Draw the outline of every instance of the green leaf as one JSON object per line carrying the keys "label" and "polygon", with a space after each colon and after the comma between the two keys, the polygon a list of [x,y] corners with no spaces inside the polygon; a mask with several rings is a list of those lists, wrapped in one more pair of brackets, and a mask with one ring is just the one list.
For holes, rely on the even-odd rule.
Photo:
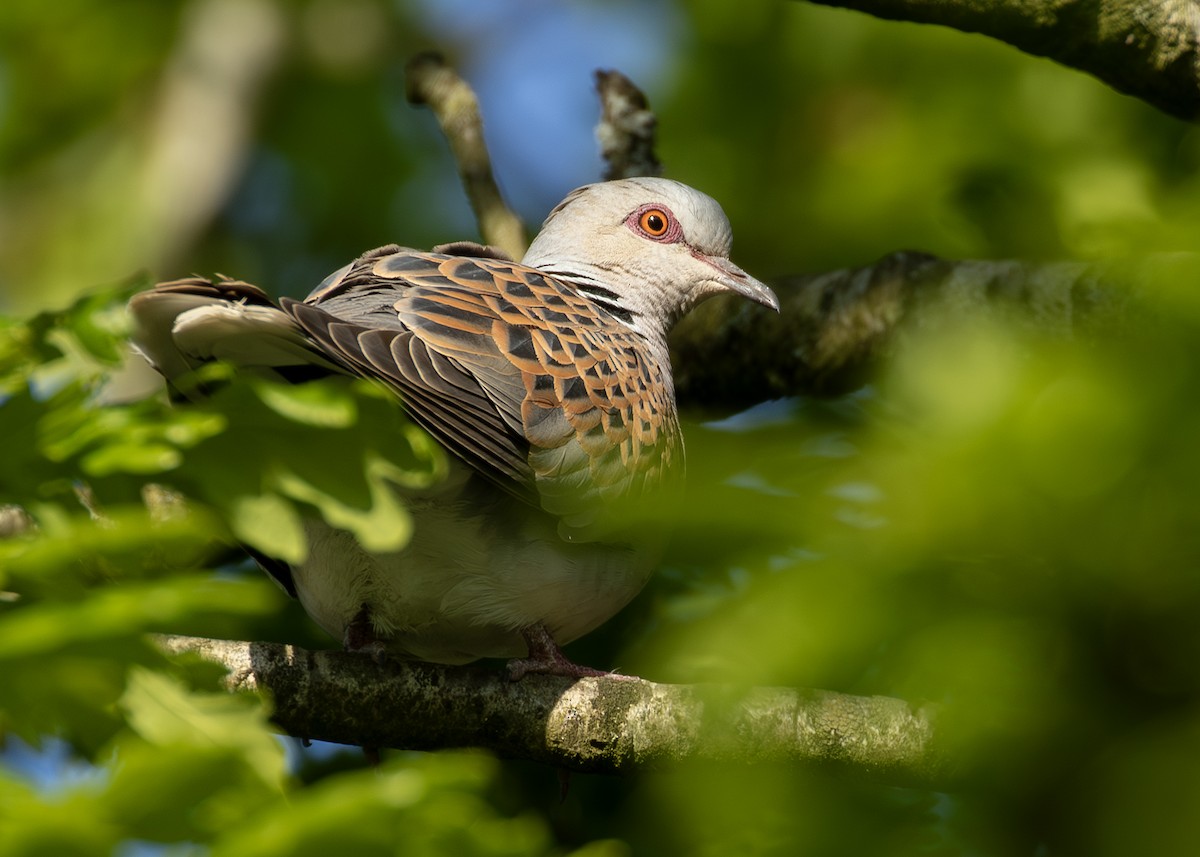
{"label": "green leaf", "polygon": [[0,539],[0,581],[28,596],[61,598],[84,584],[141,577],[157,577],[198,566],[213,553],[213,542],[227,534],[212,512],[193,505],[186,513],[164,520],[155,520],[144,507],[119,506],[107,508],[102,521],[78,512],[69,515],[45,503],[32,508],[40,527],[20,538]]}
{"label": "green leaf", "polygon": [[[0,768],[0,829],[5,832],[0,838],[0,854],[4,857],[35,857],[39,855],[61,855],[65,857],[87,857],[112,853],[119,843],[121,833],[85,787],[64,787],[49,798],[13,778]],[[68,817],[71,823],[63,823]]]}
{"label": "green leaf", "polygon": [[127,442],[120,441],[105,445],[88,453],[81,458],[80,464],[84,471],[95,476],[105,476],[115,473],[154,474],[177,468],[184,459],[178,448],[167,444],[151,442],[138,442],[131,440]]}
{"label": "green leaf", "polygon": [[121,722],[113,706],[122,693],[129,665],[163,666],[165,658],[146,636],[147,632],[168,632],[217,637],[244,634],[246,620],[270,616],[279,610],[282,595],[262,574],[239,580],[199,573],[152,581],[122,583],[79,593],[62,593],[61,600],[27,603],[26,598],[4,607],[0,623],[0,725],[32,742],[44,734],[57,734],[92,753],[120,729]]}
{"label": "green leaf", "polygon": [[133,582],[99,589],[78,600],[38,603],[9,609],[0,623],[0,663],[26,658],[36,658],[77,647],[83,648],[106,640],[136,640],[146,631],[204,632],[203,624],[226,617],[265,615],[278,606],[278,595],[265,578],[231,579],[215,578],[210,574],[190,574],[157,581]]}
{"label": "green leaf", "polygon": [[160,673],[141,667],[133,667],[120,703],[126,714],[129,727],[149,744],[161,746],[193,744],[205,748],[219,747],[231,750],[240,757],[274,790],[282,789],[286,773],[283,748],[268,726],[267,711],[259,698],[235,696],[225,692],[203,693],[189,690],[178,682]]}
{"label": "green leaf", "polygon": [[296,510],[287,500],[275,493],[268,492],[257,495],[244,495],[236,497],[229,503],[231,528],[238,539],[269,556],[294,564],[302,563],[308,553],[302,520]]}
{"label": "green leaf", "polygon": [[529,813],[509,818],[498,813],[484,795],[497,776],[497,763],[480,753],[447,752],[391,759],[367,777],[360,773],[330,777],[230,830],[213,849],[214,857],[249,857],[284,854],[294,857],[323,857],[329,853],[439,855],[510,857],[550,853],[549,831],[542,820]]}
{"label": "green leaf", "polygon": [[267,407],[291,421],[322,428],[347,428],[357,420],[358,409],[351,391],[345,386],[330,383],[324,384],[316,383],[289,385],[258,380],[250,382],[257,395]]}
{"label": "green leaf", "polygon": [[387,552],[400,550],[411,539],[412,527],[411,519],[392,486],[383,474],[392,470],[388,463],[377,457],[370,456],[367,464],[370,499],[366,507],[352,505],[331,494],[324,492],[294,473],[285,471],[276,474],[274,480],[284,494],[292,498],[315,506],[330,525],[350,531],[367,551]]}

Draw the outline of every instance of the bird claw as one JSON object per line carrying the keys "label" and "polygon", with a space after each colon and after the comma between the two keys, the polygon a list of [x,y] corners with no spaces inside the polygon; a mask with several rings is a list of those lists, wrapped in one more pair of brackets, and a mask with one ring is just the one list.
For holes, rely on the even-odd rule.
{"label": "bird claw", "polygon": [[522,629],[521,634],[529,649],[529,657],[511,659],[507,664],[507,670],[511,681],[518,681],[532,673],[551,675],[577,679],[588,677],[606,677],[625,680],[637,678],[579,665],[567,658],[543,624],[539,624]]}
{"label": "bird claw", "polygon": [[376,640],[361,647],[349,650],[358,653],[368,655],[376,665],[383,665],[388,661],[386,643]]}
{"label": "bird claw", "polygon": [[506,666],[511,681],[518,681],[531,673],[551,675],[573,678],[614,676],[620,678],[624,677],[605,671],[578,665],[563,656],[557,659],[545,660],[532,657],[509,660]]}
{"label": "bird claw", "polygon": [[345,628],[343,639],[343,646],[346,651],[369,655],[376,664],[382,665],[387,659],[387,643],[376,636],[371,622],[369,605],[364,603]]}

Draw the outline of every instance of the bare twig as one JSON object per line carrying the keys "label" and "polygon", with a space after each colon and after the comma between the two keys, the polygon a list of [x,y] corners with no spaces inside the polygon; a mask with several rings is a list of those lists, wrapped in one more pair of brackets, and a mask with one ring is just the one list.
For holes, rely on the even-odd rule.
{"label": "bare twig", "polygon": [[496,184],[484,138],[477,98],[469,85],[436,53],[423,53],[412,59],[406,69],[406,94],[410,103],[427,105],[437,118],[457,163],[462,181],[485,242],[498,247],[514,259],[522,258],[527,245],[523,226],[519,218],[508,208]]}
{"label": "bare twig", "polygon": [[[23,507],[15,504],[2,504],[0,508],[0,540],[31,537],[37,534],[38,528],[36,521]],[[20,593],[0,589],[0,603],[14,603],[20,600]]]}
{"label": "bare twig", "polygon": [[76,481],[73,485],[73,491],[76,498],[94,523],[102,527],[110,528],[114,526],[112,519],[105,513],[98,500],[93,489],[89,483],[82,481]]}
{"label": "bare twig", "polygon": [[151,521],[156,524],[161,524],[173,522],[185,519],[189,513],[187,500],[182,494],[159,483],[147,483],[142,486],[141,492],[142,500],[149,514]]}
{"label": "bare twig", "polygon": [[14,504],[2,504],[0,508],[0,539],[14,538],[32,534],[37,532],[37,524],[30,514],[21,506]]}
{"label": "bare twig", "polygon": [[692,759],[741,763],[786,762],[832,765],[889,783],[947,786],[953,778],[949,760],[937,738],[935,710],[886,697],[858,697],[818,690],[658,684],[640,680],[593,678],[574,680],[535,675],[513,683],[499,673],[479,669],[393,662],[378,664],[369,656],[335,651],[313,652],[278,644],[233,642],[174,636],[159,638],[163,648],[172,653],[191,652],[228,667],[230,689],[269,691],[274,701],[274,719],[289,735],[364,746],[416,749],[479,746],[504,756],[531,759],[574,771],[624,774]]}
{"label": "bare twig", "polygon": [[603,178],[609,180],[641,176],[657,176],[662,174],[662,166],[654,152],[657,120],[641,90],[626,75],[614,70],[597,70],[595,74],[597,92],[601,100],[602,114],[595,132],[603,157],[608,165]]}
{"label": "bare twig", "polygon": [[1026,0],[853,0],[811,0],[819,4],[855,9],[883,18],[943,25],[996,38],[1031,54],[1047,57],[1061,64],[1086,71],[1121,92],[1137,97],[1173,116],[1190,121],[1200,115],[1200,9],[1194,0],[1093,0],[1089,2],[1030,2]]}

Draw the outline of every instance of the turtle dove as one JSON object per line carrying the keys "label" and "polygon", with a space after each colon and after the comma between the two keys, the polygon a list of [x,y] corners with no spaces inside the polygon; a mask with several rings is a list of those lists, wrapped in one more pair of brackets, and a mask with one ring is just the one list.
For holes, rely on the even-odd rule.
{"label": "turtle dove", "polygon": [[465,663],[481,657],[507,657],[514,678],[532,670],[576,676],[597,673],[569,662],[559,648],[604,623],[640,591],[652,570],[653,554],[604,521],[613,504],[667,490],[681,475],[684,460],[666,336],[680,316],[709,296],[729,291],[778,310],[774,293],[728,260],[732,230],[715,200],[687,186],[659,178],[636,178],[579,187],[554,208],[519,264],[482,245],[463,242],[424,252],[392,245],[368,252],[329,277],[304,301],[272,300],[258,288],[236,280],[191,278],[161,284],[131,300],[135,344],[169,381],[215,358],[293,378],[338,372],[377,380],[394,391],[407,414],[450,452],[455,465],[445,483],[405,498],[414,520],[414,537],[400,552],[370,555],[347,533],[317,520],[307,521],[308,558],[293,567],[263,557],[260,561],[322,627],[348,644],[439,663]]}

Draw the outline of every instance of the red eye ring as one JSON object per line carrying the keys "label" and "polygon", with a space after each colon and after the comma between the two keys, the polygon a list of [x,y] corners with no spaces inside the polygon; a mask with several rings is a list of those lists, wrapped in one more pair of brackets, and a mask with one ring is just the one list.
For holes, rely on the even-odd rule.
{"label": "red eye ring", "polygon": [[647,203],[635,210],[627,217],[625,222],[628,227],[640,236],[661,243],[674,243],[684,239],[681,225],[669,208],[660,203]]}
{"label": "red eye ring", "polygon": [[649,208],[642,212],[638,219],[638,225],[649,237],[660,238],[667,234],[670,226],[670,215],[658,208]]}

